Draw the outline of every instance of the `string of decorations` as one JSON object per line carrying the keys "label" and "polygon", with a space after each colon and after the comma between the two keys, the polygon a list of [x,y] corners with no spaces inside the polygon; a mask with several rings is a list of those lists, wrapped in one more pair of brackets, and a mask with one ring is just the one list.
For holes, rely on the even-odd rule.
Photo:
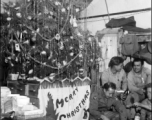
{"label": "string of decorations", "polygon": [[[72,1],[66,0],[51,0],[53,1],[45,0],[24,0],[19,2],[6,4],[4,6],[5,11],[6,15],[6,20],[9,22],[5,25],[5,29],[9,29],[6,39],[6,43],[5,58],[7,62],[10,66],[10,73],[13,74],[15,73],[24,74],[28,77],[36,77],[42,79],[48,76],[56,76],[55,79],[72,78],[73,76],[77,76],[80,71],[88,71],[88,67],[92,65],[94,61],[97,57],[95,51],[97,51],[95,47],[95,43],[96,41],[92,38],[90,38],[90,33],[87,31],[83,31],[78,27],[77,22],[78,15],[81,10],[82,5],[77,3],[79,1],[70,0]],[[78,3],[83,3],[81,1]]]}

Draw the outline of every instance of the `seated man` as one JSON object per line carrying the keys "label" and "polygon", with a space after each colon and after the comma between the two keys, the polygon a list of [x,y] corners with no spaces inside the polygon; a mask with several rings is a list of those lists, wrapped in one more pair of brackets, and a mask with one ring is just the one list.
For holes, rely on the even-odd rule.
{"label": "seated man", "polygon": [[134,103],[135,106],[140,107],[141,107],[141,120],[151,120],[152,118],[151,113],[152,115],[152,97],[151,99],[152,94],[151,96],[152,92],[151,91],[152,87],[150,83],[148,87],[147,85],[147,92],[146,90],[147,96],[147,98],[146,99],[141,102],[143,103],[137,103],[139,102]]}
{"label": "seated man", "polygon": [[133,67],[132,71],[130,71],[127,78],[128,82],[128,85],[129,91],[138,93],[140,101],[141,100],[143,100],[145,98],[144,91],[143,89],[145,85],[151,82],[151,71],[148,69],[144,67],[143,68],[144,63],[145,62],[140,59],[134,59],[133,63]]}
{"label": "seated man", "polygon": [[[125,106],[123,104],[122,105],[120,101],[116,100],[113,96],[115,93],[116,85],[114,83],[110,82],[104,84],[103,88],[98,88],[98,90],[97,91],[92,93],[91,95],[90,102],[90,116],[91,120],[96,120],[100,119],[105,120],[127,120],[127,114]],[[117,112],[109,111],[111,107],[114,107]]]}
{"label": "seated man", "polygon": [[112,58],[111,59],[109,63],[109,68],[104,71],[101,76],[102,76],[102,87],[105,83],[110,82],[112,82],[116,84],[116,89],[118,90],[122,90],[120,89],[125,90],[127,89],[127,83],[126,74],[124,70],[123,69],[123,60],[124,62],[123,58],[116,56]]}

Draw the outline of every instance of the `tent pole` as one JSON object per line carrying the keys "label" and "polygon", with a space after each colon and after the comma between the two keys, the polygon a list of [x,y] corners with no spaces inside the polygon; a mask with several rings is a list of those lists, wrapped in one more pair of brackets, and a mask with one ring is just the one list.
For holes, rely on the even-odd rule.
{"label": "tent pole", "polygon": [[107,1],[105,0],[106,6],[107,11],[109,20],[110,22],[110,19],[108,7]]}
{"label": "tent pole", "polygon": [[110,15],[108,16],[117,15],[131,13],[140,12],[147,11],[151,11],[151,8],[146,8],[144,9],[140,9],[136,10],[126,11],[115,13],[106,14],[93,16],[83,17],[82,17],[77,20],[88,19],[95,18],[104,17]]}

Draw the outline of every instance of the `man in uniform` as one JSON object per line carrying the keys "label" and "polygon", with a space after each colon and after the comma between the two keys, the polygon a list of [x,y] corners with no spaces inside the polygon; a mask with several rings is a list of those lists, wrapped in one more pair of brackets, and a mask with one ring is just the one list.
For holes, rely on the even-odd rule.
{"label": "man in uniform", "polygon": [[[127,120],[127,114],[126,109],[124,105],[114,97],[113,97],[115,93],[116,87],[116,85],[115,84],[111,82],[108,82],[103,85],[103,88],[98,88],[97,91],[96,91],[91,94],[90,103],[90,120],[101,120],[99,119],[106,120]],[[113,107],[116,110],[112,111],[109,110]]]}
{"label": "man in uniform", "polygon": [[140,100],[144,99],[145,98],[144,93],[144,89],[142,88],[144,88],[146,84],[151,83],[151,71],[147,68],[144,67],[143,64],[144,66],[144,61],[143,61],[140,59],[134,59],[133,63],[133,67],[132,71],[130,71],[127,78],[128,82],[128,85],[129,91],[138,93]]}

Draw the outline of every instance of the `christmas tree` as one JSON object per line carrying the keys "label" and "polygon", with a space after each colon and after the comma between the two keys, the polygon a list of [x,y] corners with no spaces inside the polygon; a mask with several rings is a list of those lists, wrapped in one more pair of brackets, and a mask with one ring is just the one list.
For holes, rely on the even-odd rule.
{"label": "christmas tree", "polygon": [[80,70],[88,71],[88,67],[94,62],[98,55],[96,52],[98,51],[96,47],[96,40],[92,37],[90,37],[90,33],[87,31],[83,31],[79,28],[77,24],[77,20],[80,14],[80,11],[85,8],[90,1],[86,2],[77,0],[22,0],[15,3],[8,3],[4,4],[4,8],[7,22],[7,25],[5,25],[5,30],[8,30],[7,36],[5,38],[6,45],[5,50],[6,54],[5,59],[11,65],[10,73],[15,73],[19,72],[20,74],[24,74],[28,77],[34,77],[42,79],[46,77],[51,80],[53,79],[57,79],[61,80],[65,78],[73,78],[77,76]]}

